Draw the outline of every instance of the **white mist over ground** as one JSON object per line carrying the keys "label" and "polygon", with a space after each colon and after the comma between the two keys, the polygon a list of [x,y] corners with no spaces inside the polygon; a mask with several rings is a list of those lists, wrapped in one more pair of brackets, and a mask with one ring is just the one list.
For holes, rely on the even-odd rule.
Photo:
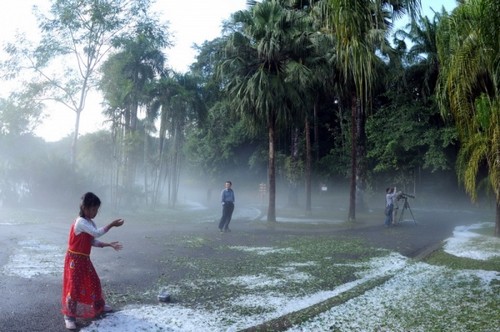
{"label": "white mist over ground", "polygon": [[[288,331],[322,331],[334,328],[338,331],[369,331],[375,326],[383,326],[387,331],[398,330],[405,326],[402,317],[419,320],[422,332],[429,329],[424,320],[417,318],[431,314],[439,308],[450,308],[450,320],[443,319],[443,330],[464,330],[460,322],[452,321],[459,315],[455,310],[484,310],[474,295],[492,292],[491,283],[500,281],[500,273],[493,271],[471,270],[454,270],[411,260],[397,253],[391,253],[384,257],[374,259],[367,263],[361,263],[365,269],[358,275],[358,279],[331,290],[293,298],[276,292],[262,292],[263,287],[291,282],[297,283],[310,281],[311,276],[297,270],[298,262],[284,262],[280,267],[273,267],[273,276],[262,271],[255,275],[243,275],[229,281],[234,284],[242,285],[251,290],[250,295],[240,296],[219,305],[217,310],[208,311],[203,308],[190,308],[174,303],[159,303],[155,305],[131,305],[92,323],[80,331],[119,331],[123,332],[150,331],[235,331],[257,325],[289,313],[306,308],[338,295],[371,280],[384,276],[393,276],[388,282],[319,315],[302,325],[293,327]],[[61,273],[64,249],[29,240],[20,242],[16,252],[11,255],[7,264],[3,268],[5,274],[33,279],[36,275]],[[500,255],[500,239],[473,232],[484,227],[492,227],[492,222],[456,227],[452,237],[446,240],[444,248],[448,254],[482,260]],[[230,250],[249,251],[264,255],[286,248],[232,246]],[[235,306],[246,308],[265,307],[266,313],[243,316],[226,309]],[[176,286],[164,285],[175,299]],[[197,287],[197,280],[191,281],[192,287]],[[300,263],[301,264],[316,264],[316,262]]]}

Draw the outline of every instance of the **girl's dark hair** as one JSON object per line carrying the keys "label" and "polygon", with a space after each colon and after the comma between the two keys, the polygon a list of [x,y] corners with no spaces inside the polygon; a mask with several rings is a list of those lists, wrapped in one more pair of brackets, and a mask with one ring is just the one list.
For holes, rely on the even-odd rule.
{"label": "girl's dark hair", "polygon": [[85,208],[98,207],[101,205],[101,201],[98,196],[91,192],[87,192],[82,196],[81,200],[79,216],[84,218],[84,213],[83,209]]}

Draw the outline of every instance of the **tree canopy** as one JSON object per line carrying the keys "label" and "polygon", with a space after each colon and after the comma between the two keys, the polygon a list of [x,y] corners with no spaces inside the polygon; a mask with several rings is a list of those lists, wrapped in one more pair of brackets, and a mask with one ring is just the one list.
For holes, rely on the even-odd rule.
{"label": "tree canopy", "polygon": [[[29,177],[15,171],[24,159],[7,142],[20,141],[44,145],[33,137],[33,132],[50,100],[61,102],[77,113],[75,136],[52,146],[54,153],[77,143],[79,117],[91,89],[99,89],[109,129],[81,137],[82,149],[57,167],[62,174],[76,173],[111,196],[114,205],[131,207],[140,202],[153,209],[164,202],[171,207],[175,205],[183,173],[191,172],[208,188],[227,175],[237,176],[236,168],[244,168],[245,176],[261,183],[267,176],[267,221],[276,222],[276,197],[282,193],[276,188],[288,189],[288,206],[299,207],[300,187],[305,188],[305,213],[313,213],[311,201],[319,184],[332,183],[350,188],[348,220],[355,220],[356,211],[367,207],[363,197],[376,194],[390,182],[414,191],[425,190],[424,176],[431,176],[442,184],[456,174],[473,200],[482,199],[485,192],[496,197],[497,234],[499,221],[499,165],[498,34],[496,26],[500,19],[497,2],[492,0],[465,0],[451,13],[439,12],[432,18],[419,16],[419,1],[399,1],[330,0],[300,1],[275,0],[249,1],[247,9],[234,13],[225,25],[221,36],[197,46],[198,56],[186,74],[173,71],[164,52],[171,45],[169,29],[150,12],[152,2],[147,0],[121,1],[112,0],[87,2],[54,0],[48,16],[39,15],[42,40],[35,47],[26,42],[6,46],[11,57],[2,66],[4,77],[15,76],[16,70],[24,66],[32,72],[20,90],[0,102],[0,146],[5,157],[0,164],[0,173],[13,175],[12,180],[0,182],[2,192],[19,192],[28,187],[33,195],[48,177],[43,174],[63,156],[40,156],[42,170]],[[408,14],[413,20],[403,30],[393,31],[394,19]],[[53,64],[61,60],[65,65],[54,70]]]}

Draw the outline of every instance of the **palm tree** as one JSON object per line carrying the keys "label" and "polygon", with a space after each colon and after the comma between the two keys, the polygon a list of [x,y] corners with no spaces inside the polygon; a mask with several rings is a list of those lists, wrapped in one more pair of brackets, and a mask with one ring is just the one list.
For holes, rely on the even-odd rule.
{"label": "palm tree", "polygon": [[437,94],[442,114],[447,115],[451,114],[455,122],[461,145],[457,162],[458,176],[473,201],[477,200],[478,190],[478,182],[481,168],[485,166],[487,170],[489,186],[496,196],[496,212],[495,235],[500,237],[500,104],[499,85],[500,41],[497,27],[500,20],[500,6],[497,0],[472,0],[462,3],[448,16],[444,16],[438,31],[438,52],[442,69],[439,76]]}
{"label": "palm tree", "polygon": [[[304,58],[304,61],[311,71],[311,78],[306,85],[302,85],[306,94],[305,99],[307,112],[305,115],[305,122],[304,126],[306,146],[305,178],[306,182],[306,213],[312,212],[311,201],[311,190],[313,159],[313,152],[316,154],[315,161],[318,162],[320,153],[319,148],[319,131],[318,114],[322,104],[332,104],[327,102],[331,98],[334,91],[338,91],[339,87],[336,83],[338,78],[338,73],[332,65],[332,50],[334,50],[334,41],[329,34],[314,34],[311,39],[314,46],[315,51]],[[310,137],[312,131],[313,138]]]}
{"label": "palm tree", "polygon": [[[312,183],[313,151],[316,155],[315,161],[319,161],[318,110],[327,95],[331,94],[332,90],[336,88],[335,79],[337,72],[331,68],[331,64],[334,60],[333,51],[335,48],[335,41],[331,34],[325,33],[318,33],[321,29],[321,19],[317,19],[321,14],[321,10],[313,5],[320,2],[317,0],[290,0],[289,4],[292,9],[299,10],[304,14],[303,29],[307,29],[304,34],[303,39],[300,43],[302,51],[299,55],[301,62],[305,64],[310,71],[308,80],[304,80],[299,77],[296,82],[304,92],[303,97],[305,109],[304,116],[305,163],[304,167],[305,183],[305,193],[306,197],[305,208],[307,214],[311,213],[312,209]],[[311,138],[311,130],[314,134]]]}
{"label": "palm tree", "polygon": [[221,73],[227,83],[226,87],[234,109],[244,115],[253,127],[266,126],[269,146],[268,175],[269,201],[267,217],[268,221],[272,222],[276,221],[276,183],[275,166],[276,160],[275,144],[278,131],[288,125],[295,117],[294,113],[302,103],[300,88],[292,77],[306,77],[307,68],[295,58],[301,40],[305,30],[301,29],[302,15],[299,11],[286,9],[284,1],[274,0],[266,0],[260,3],[251,0],[249,9],[235,13],[232,18],[234,26],[240,28],[230,36],[226,51],[229,58],[221,65]]}
{"label": "palm tree", "polygon": [[162,72],[165,59],[161,49],[168,44],[163,34],[150,25],[137,26],[137,35],[133,38],[120,40],[120,51],[112,55],[107,59],[102,68],[103,75],[100,84],[101,90],[108,106],[106,113],[113,124],[113,130],[116,135],[115,139],[123,144],[121,157],[117,165],[123,165],[123,173],[120,180],[129,193],[135,184],[137,159],[140,151],[140,137],[137,129],[139,108],[147,104],[149,100],[149,86],[155,82],[158,74]]}
{"label": "palm tree", "polygon": [[179,179],[182,166],[182,150],[184,142],[186,129],[191,125],[195,124],[197,119],[203,118],[204,105],[201,98],[197,79],[189,74],[163,73],[161,79],[152,86],[151,94],[152,100],[148,106],[147,121],[152,124],[160,119],[158,151],[153,187],[153,206],[157,203],[165,180],[167,185],[167,198],[169,206],[175,206],[179,187]]}
{"label": "palm tree", "polygon": [[419,92],[424,97],[429,97],[433,95],[435,86],[439,72],[439,63],[436,39],[437,29],[442,14],[436,12],[432,21],[427,17],[420,16],[418,20],[408,24],[405,28],[409,31],[401,30],[395,31],[395,39],[399,42],[404,42],[405,39],[408,39],[412,45],[406,56],[409,65],[411,65],[410,72],[412,77],[420,82],[423,80],[423,87]]}
{"label": "palm tree", "polygon": [[389,46],[386,37],[392,25],[392,19],[396,18],[403,13],[409,12],[411,17],[415,17],[415,12],[420,6],[420,0],[407,0],[402,3],[396,0],[379,1],[355,0],[326,0],[327,6],[320,2],[321,7],[326,9],[326,28],[330,29],[337,39],[336,58],[337,65],[343,74],[346,83],[351,84],[354,88],[349,99],[351,110],[351,134],[352,140],[350,202],[348,220],[355,221],[357,180],[360,174],[358,168],[360,163],[358,153],[358,140],[364,138],[364,126],[365,112],[369,105],[371,98],[371,86],[376,77],[375,69],[380,59],[376,54],[376,50],[384,53],[388,52]]}

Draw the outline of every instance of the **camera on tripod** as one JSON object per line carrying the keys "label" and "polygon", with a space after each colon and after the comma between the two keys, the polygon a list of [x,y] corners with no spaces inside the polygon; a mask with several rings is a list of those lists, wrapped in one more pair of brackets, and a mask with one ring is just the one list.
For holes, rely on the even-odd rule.
{"label": "camera on tripod", "polygon": [[408,201],[408,198],[415,198],[415,196],[401,192],[397,195],[397,199],[398,201],[402,199],[404,201],[403,208],[400,215],[399,219],[398,224],[402,222],[403,220],[403,216],[405,211],[408,210],[410,213],[413,219],[413,221],[415,225],[417,224],[412,211],[410,207],[410,205]]}
{"label": "camera on tripod", "polygon": [[397,200],[404,199],[406,200],[409,196],[411,198],[415,198],[415,196],[413,195],[407,194],[402,192],[397,196]]}

